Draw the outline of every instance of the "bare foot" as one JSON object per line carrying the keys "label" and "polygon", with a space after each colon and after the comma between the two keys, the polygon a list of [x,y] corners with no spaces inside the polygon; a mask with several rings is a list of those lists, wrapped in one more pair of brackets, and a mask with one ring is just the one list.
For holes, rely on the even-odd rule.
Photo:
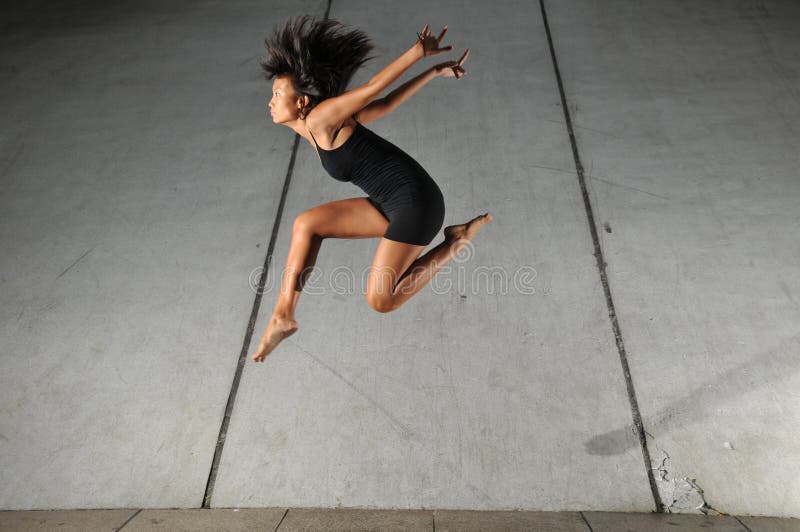
{"label": "bare foot", "polygon": [[290,336],[299,329],[296,321],[292,319],[282,317],[277,315],[273,315],[270,321],[266,331],[260,343],[257,351],[251,358],[256,362],[263,362],[267,355],[269,355],[281,341]]}
{"label": "bare foot", "polygon": [[477,233],[481,227],[492,220],[491,214],[487,213],[476,217],[465,224],[459,225],[449,226],[444,229],[445,240],[452,243],[462,240],[471,241]]}

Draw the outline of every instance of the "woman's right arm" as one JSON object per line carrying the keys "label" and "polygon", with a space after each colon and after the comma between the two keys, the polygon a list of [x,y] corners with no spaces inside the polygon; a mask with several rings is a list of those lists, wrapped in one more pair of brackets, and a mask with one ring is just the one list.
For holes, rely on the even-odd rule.
{"label": "woman's right arm", "polygon": [[370,79],[367,83],[335,97],[329,98],[319,103],[308,115],[307,124],[312,131],[316,131],[325,129],[332,130],[337,128],[349,117],[355,114],[377,98],[380,94],[418,60],[425,56],[432,55],[451,50],[451,46],[439,48],[439,44],[447,30],[446,26],[438,38],[431,35],[430,31],[426,25],[419,39],[412,47]]}
{"label": "woman's right arm", "polygon": [[448,61],[432,67],[398,87],[383,98],[374,101],[357,113],[357,119],[361,124],[366,124],[382,117],[392,112],[399,106],[417,92],[431,80],[436,77],[454,77],[459,80],[466,72],[462,65],[470,53],[468,48],[458,61]]}

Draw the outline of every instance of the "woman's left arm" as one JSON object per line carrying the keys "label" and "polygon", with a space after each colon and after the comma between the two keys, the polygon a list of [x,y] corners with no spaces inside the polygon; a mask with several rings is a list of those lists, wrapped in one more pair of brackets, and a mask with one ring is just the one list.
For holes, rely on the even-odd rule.
{"label": "woman's left arm", "polygon": [[357,113],[357,120],[363,124],[369,123],[390,113],[417,92],[431,80],[436,77],[454,77],[459,80],[466,72],[462,65],[470,53],[468,48],[458,61],[448,61],[432,67],[398,87],[383,98],[374,101]]}
{"label": "woman's left arm", "polygon": [[417,42],[407,51],[375,75],[365,84],[335,97],[329,98],[319,103],[309,114],[308,119],[310,128],[333,129],[337,127],[348,117],[356,113],[378,97],[386,88],[406,71],[414,63],[425,56],[432,55],[451,50],[452,46],[440,47],[439,45],[447,30],[446,26],[438,37],[433,36],[426,24]]}

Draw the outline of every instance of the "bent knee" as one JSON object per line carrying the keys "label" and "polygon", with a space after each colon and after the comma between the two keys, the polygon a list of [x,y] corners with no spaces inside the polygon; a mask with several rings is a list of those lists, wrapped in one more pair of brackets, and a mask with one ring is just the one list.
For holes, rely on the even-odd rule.
{"label": "bent knee", "polygon": [[312,210],[306,210],[296,216],[293,225],[293,233],[299,233],[316,234],[316,215],[310,211]]}
{"label": "bent knee", "polygon": [[366,299],[369,306],[374,310],[381,313],[387,313],[392,311],[399,307],[388,297],[384,296],[380,296],[368,294]]}

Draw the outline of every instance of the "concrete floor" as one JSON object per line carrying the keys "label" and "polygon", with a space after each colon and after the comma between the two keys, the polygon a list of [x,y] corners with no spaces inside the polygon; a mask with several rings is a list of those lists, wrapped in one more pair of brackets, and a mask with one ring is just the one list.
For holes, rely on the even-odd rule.
{"label": "concrete floor", "polygon": [[[272,2],[68,2],[32,3],[10,9],[0,36],[0,351],[0,509],[17,510],[117,508],[120,525],[138,508],[434,508],[592,512],[671,512],[800,517],[800,349],[800,178],[800,88],[800,4],[787,1],[612,1],[437,3],[376,4],[367,0]],[[376,314],[364,302],[361,278],[377,247],[377,240],[327,240],[317,262],[320,275],[299,303],[300,330],[261,365],[249,359],[269,319],[296,214],[320,203],[364,194],[327,176],[309,145],[272,123],[265,109],[270,90],[257,65],[266,33],[289,16],[305,13],[320,16],[329,15],[367,31],[378,47],[355,82],[363,81],[405,50],[425,23],[450,26],[447,39],[457,50],[472,48],[464,80],[437,79],[389,117],[368,126],[418,159],[440,185],[447,204],[445,226],[491,211],[495,219],[477,238],[475,248],[396,313]],[[253,288],[272,249],[262,299]]]}
{"label": "concrete floor", "polygon": [[199,532],[225,530],[248,531],[359,531],[476,531],[607,532],[631,531],[666,532],[677,530],[693,532],[795,532],[800,530],[800,521],[792,518],[723,516],[594,512],[479,511],[463,510],[385,510],[278,508],[248,509],[124,510],[0,511],[0,529],[24,532],[53,531],[140,531]]}

